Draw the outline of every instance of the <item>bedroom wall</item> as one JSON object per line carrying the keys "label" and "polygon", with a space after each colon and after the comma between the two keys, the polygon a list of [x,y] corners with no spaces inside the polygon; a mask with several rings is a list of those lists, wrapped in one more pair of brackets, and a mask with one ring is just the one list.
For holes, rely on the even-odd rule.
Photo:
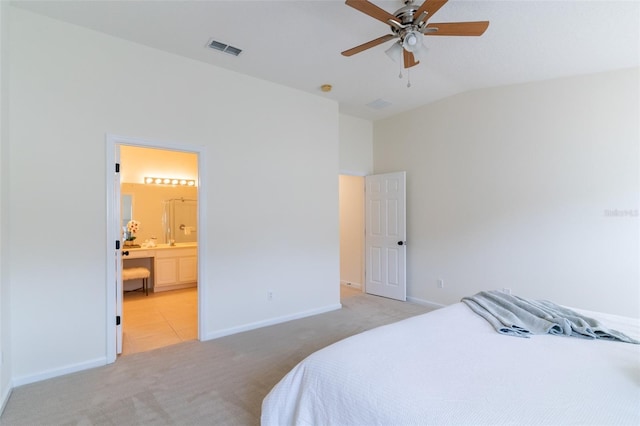
{"label": "bedroom wall", "polygon": [[341,174],[360,176],[365,176],[372,173],[373,169],[373,124],[371,121],[342,114],[339,114],[339,132],[340,136],[339,157],[339,169]]}
{"label": "bedroom wall", "polygon": [[[449,304],[480,290],[510,288],[514,294],[534,298],[544,298],[566,305],[630,316],[640,316],[639,235],[639,206],[640,74],[637,68],[476,91],[455,96],[410,112],[374,123],[374,164],[376,173],[399,170],[407,170],[408,237],[411,242],[407,259],[408,294],[411,299]],[[437,279],[444,279],[444,289],[437,288]]]}
{"label": "bedroom wall", "polygon": [[[203,147],[207,180],[199,187],[207,207],[207,256],[200,259],[205,271],[207,323],[202,324],[206,338],[339,307],[338,197],[339,131],[338,107],[335,102],[97,33],[14,8],[11,15],[11,47],[10,212],[11,279],[13,379],[17,385],[106,362],[106,278],[106,251],[112,249],[106,240],[106,133]],[[273,300],[268,302],[267,291],[273,291]]]}
{"label": "bedroom wall", "polygon": [[9,52],[8,45],[9,9],[8,2],[0,1],[0,145],[0,287],[0,415],[8,399],[11,391],[11,371],[10,310],[9,273],[8,230],[8,167],[9,123],[8,66]]}

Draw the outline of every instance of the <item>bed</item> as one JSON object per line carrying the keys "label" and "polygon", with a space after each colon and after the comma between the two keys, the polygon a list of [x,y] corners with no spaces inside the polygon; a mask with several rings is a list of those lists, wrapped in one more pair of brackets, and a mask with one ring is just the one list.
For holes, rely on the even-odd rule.
{"label": "bed", "polygon": [[[492,326],[461,302],[441,309],[355,335],[325,348],[309,356],[288,373],[263,400],[261,421],[263,426],[306,425],[476,425],[516,424],[581,425],[640,424],[640,345],[620,342],[538,334],[528,339],[498,334]],[[636,339],[640,337],[639,320],[587,311],[576,310]]]}

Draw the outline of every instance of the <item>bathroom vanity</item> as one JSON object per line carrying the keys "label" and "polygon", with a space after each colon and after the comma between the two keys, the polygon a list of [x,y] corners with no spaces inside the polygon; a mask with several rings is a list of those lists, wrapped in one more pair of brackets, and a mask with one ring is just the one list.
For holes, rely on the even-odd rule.
{"label": "bathroom vanity", "polygon": [[[142,266],[149,268],[151,272],[151,276],[149,284],[152,291],[157,292],[197,286],[198,273],[197,260],[197,243],[179,243],[174,246],[170,246],[167,244],[161,244],[152,248],[136,248],[123,250],[123,267]],[[127,251],[128,255],[124,254]]]}

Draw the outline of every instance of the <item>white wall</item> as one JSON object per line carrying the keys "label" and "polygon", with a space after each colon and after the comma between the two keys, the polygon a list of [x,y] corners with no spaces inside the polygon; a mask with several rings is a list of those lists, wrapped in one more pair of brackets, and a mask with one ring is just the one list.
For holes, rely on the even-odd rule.
{"label": "white wall", "polygon": [[[114,38],[17,9],[12,9],[11,26],[10,230],[11,262],[13,380],[18,384],[105,362],[106,346],[106,254],[112,247],[105,237],[106,211],[105,133],[204,147],[207,180],[200,186],[200,195],[206,199],[207,255],[199,260],[206,272],[206,323],[202,324],[207,338],[288,318],[339,307],[338,198],[338,108],[335,102]],[[273,291],[273,301],[267,301],[267,291]]]}
{"label": "white wall", "polygon": [[339,129],[340,145],[339,150],[340,162],[339,167],[341,174],[363,176],[373,173],[373,123],[370,121],[342,114],[339,115]]}
{"label": "white wall", "polygon": [[9,51],[8,47],[9,9],[8,2],[0,0],[0,132],[0,275],[0,415],[10,395],[11,387],[11,375],[10,308],[9,271],[8,216],[8,174],[9,116],[8,67]]}
{"label": "white wall", "polygon": [[[638,68],[477,91],[459,95],[402,115],[374,123],[374,172],[407,170],[408,226],[408,294],[411,298],[449,304],[483,289],[510,288],[514,293],[525,297],[544,298],[563,304],[631,316],[640,316],[639,237],[639,86],[640,76]],[[629,215],[612,217],[608,212],[616,209]],[[446,286],[439,290],[435,282],[441,277]]]}

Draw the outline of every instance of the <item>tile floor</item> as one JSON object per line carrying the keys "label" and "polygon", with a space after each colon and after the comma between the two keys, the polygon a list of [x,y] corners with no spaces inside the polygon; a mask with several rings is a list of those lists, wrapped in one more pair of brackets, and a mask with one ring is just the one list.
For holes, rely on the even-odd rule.
{"label": "tile floor", "polygon": [[125,292],[123,300],[123,355],[147,351],[174,344],[197,339],[197,288],[184,289],[154,293],[150,292],[147,297],[141,292]]}

